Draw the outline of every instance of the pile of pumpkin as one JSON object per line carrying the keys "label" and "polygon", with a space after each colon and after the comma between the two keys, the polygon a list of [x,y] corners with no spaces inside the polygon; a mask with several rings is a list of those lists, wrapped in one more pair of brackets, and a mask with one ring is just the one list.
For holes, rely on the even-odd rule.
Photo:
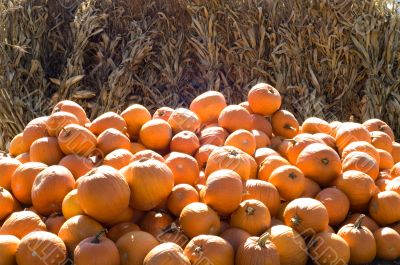
{"label": "pile of pumpkin", "polygon": [[193,99],[189,109],[161,107],[152,115],[140,104],[131,105],[120,114],[108,111],[90,122],[82,107],[71,101],[63,101],[57,104],[50,116],[34,119],[10,142],[9,155],[0,159],[0,264],[36,265],[73,263],[77,265],[203,264],[224,265],[255,265],[274,264],[303,265],[310,261],[316,264],[366,264],[376,259],[393,260],[400,258],[400,144],[395,142],[394,133],[386,123],[375,118],[362,123],[327,121],[314,117],[308,118],[300,125],[292,113],[281,109],[281,96],[273,86],[261,83],[250,89],[247,101],[237,105],[228,105],[223,95],[212,90]]}

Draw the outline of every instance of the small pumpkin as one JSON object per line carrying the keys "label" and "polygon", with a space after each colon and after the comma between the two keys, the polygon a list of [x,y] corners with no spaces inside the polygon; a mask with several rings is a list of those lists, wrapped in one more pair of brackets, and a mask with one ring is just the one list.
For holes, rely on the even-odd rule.
{"label": "small pumpkin", "polygon": [[184,108],[178,108],[173,111],[168,120],[168,122],[170,125],[174,134],[176,134],[182,131],[187,131],[194,132],[198,130],[201,124],[201,122],[198,116],[192,111],[188,109]]}
{"label": "small pumpkin", "polygon": [[400,236],[397,231],[393,229],[388,227],[382,227],[375,231],[373,234],[376,242],[377,256],[382,259],[387,261],[391,261],[397,259],[400,255]]}
{"label": "small pumpkin", "polygon": [[132,158],[132,162],[138,161],[144,159],[152,159],[157,160],[161,162],[165,162],[165,159],[159,154],[154,151],[150,150],[143,150],[134,154],[134,155]]}
{"label": "small pumpkin", "polygon": [[[84,127],[77,125],[71,124],[64,127],[61,131],[58,136],[58,142],[61,149],[64,154],[74,154],[82,156],[87,157],[92,154],[95,149],[97,144],[97,140],[95,135],[90,131]],[[81,140],[84,139],[84,141]]]}
{"label": "small pumpkin", "polygon": [[180,215],[179,220],[180,225],[184,232],[189,238],[193,238],[199,235],[204,234],[209,234],[216,235],[220,233],[221,224],[220,219],[218,215],[215,211],[205,204],[200,202],[195,202],[186,206],[182,211]]}
{"label": "small pumpkin", "polygon": [[298,134],[299,130],[299,124],[297,120],[294,115],[290,112],[286,110],[278,110],[272,115],[271,120],[272,127],[274,135],[281,136],[284,138],[292,138]]}
{"label": "small pumpkin", "polygon": [[78,103],[68,100],[64,100],[59,102],[53,107],[52,114],[59,112],[67,112],[72,114],[79,120],[79,124],[83,126],[88,122],[87,116],[85,111]]}
{"label": "small pumpkin", "polygon": [[30,158],[29,153],[23,153],[15,157],[15,159],[22,163],[22,164],[30,162]]}
{"label": "small pumpkin", "polygon": [[265,148],[263,147],[269,146],[271,145],[271,141],[270,139],[263,131],[259,130],[254,130],[254,128],[251,132],[253,135],[255,139],[256,145],[256,150],[260,148]]}
{"label": "small pumpkin", "polygon": [[11,141],[8,149],[10,155],[15,157],[21,155],[21,154],[29,152],[29,150],[30,146],[25,143],[23,138],[23,134],[21,133],[19,134],[17,134]]}
{"label": "small pumpkin", "polygon": [[207,163],[209,157],[213,150],[214,151],[217,147],[217,146],[209,144],[205,144],[205,145],[200,146],[194,157],[196,160],[200,169],[204,169]]}
{"label": "small pumpkin", "polygon": [[353,142],[346,146],[341,153],[342,159],[344,159],[351,153],[357,151],[366,153],[372,157],[373,157],[375,161],[379,164],[380,160],[380,156],[379,153],[375,147],[371,144],[367,142],[363,141],[355,141],[357,142]]}
{"label": "small pumpkin", "polygon": [[302,132],[305,133],[315,134],[319,133],[323,133],[328,134],[330,133],[332,129],[329,123],[324,120],[321,119],[316,117],[312,117],[305,119],[301,126],[302,128]]}
{"label": "small pumpkin", "polygon": [[248,101],[251,109],[255,113],[265,116],[270,116],[274,113],[280,108],[282,100],[280,94],[277,89],[270,85],[265,83],[258,83],[249,90],[248,95]]}
{"label": "small pumpkin", "polygon": [[188,258],[184,255],[183,250],[180,246],[174,243],[164,243],[157,246],[150,251],[146,256],[144,260],[143,265],[156,265],[160,264],[167,265],[189,265],[191,264]]}
{"label": "small pumpkin", "polygon": [[199,175],[199,166],[196,160],[191,156],[187,154],[183,153],[175,152],[170,152],[165,158],[165,164],[169,167],[173,174],[174,178],[174,184],[187,184],[194,185]]}
{"label": "small pumpkin", "polygon": [[112,167],[118,170],[131,163],[134,155],[128,150],[124,149],[115,149],[115,150],[106,155],[103,160],[103,165],[111,166]]}
{"label": "small pumpkin", "polygon": [[350,257],[350,248],[347,242],[342,238],[338,235],[333,233],[327,232],[322,232],[315,235],[310,243],[309,252],[312,260],[318,264],[325,265],[337,264],[338,265],[345,265],[349,263]]}
{"label": "small pumpkin", "polygon": [[169,121],[168,120],[173,111],[175,110],[169,107],[164,106],[159,108],[153,113],[152,119],[161,119],[165,121]]}
{"label": "small pumpkin", "polygon": [[141,143],[145,146],[150,149],[157,150],[163,150],[169,147],[172,137],[172,129],[168,122],[162,119],[154,119],[146,122],[141,128],[139,134],[139,138]]}
{"label": "small pumpkin", "polygon": [[284,200],[289,201],[299,197],[304,191],[305,179],[304,175],[301,170],[294,166],[289,165],[285,165],[277,168],[272,172],[270,177],[269,177],[268,181],[272,184],[278,189],[279,193]]}
{"label": "small pumpkin", "polygon": [[394,142],[392,144],[392,152],[391,152],[394,162],[395,163],[396,163],[400,162],[400,143]]}
{"label": "small pumpkin", "polygon": [[225,98],[223,94],[219,92],[215,91],[208,91],[198,96],[191,102],[190,106],[190,110],[194,112],[199,118],[202,123],[206,123],[217,122],[220,114],[223,109],[227,106]]}
{"label": "small pumpkin", "polygon": [[250,237],[243,243],[239,246],[235,256],[236,262],[235,264],[239,265],[262,265],[266,264],[275,265],[279,265],[280,263],[279,253],[277,248],[274,243],[270,240],[270,236],[267,232],[260,237]]}
{"label": "small pumpkin", "polygon": [[89,124],[88,128],[93,134],[98,135],[99,135],[104,131],[108,129],[113,128],[124,133],[126,132],[127,128],[127,124],[123,117],[122,117],[116,113],[111,111],[103,114],[98,117]]}
{"label": "small pumpkin", "polygon": [[389,135],[383,132],[379,131],[372,131],[374,132],[370,132],[371,139],[371,143],[375,148],[384,150],[390,153],[391,153],[393,147],[392,144],[393,141]]}
{"label": "small pumpkin", "polygon": [[241,244],[242,244],[251,236],[249,233],[242,229],[232,227],[225,230],[225,231],[221,233],[220,237],[226,240],[232,247],[235,253]]}
{"label": "small pumpkin", "polygon": [[44,115],[44,117],[35,118],[27,124],[23,131],[23,140],[24,144],[28,147],[30,147],[34,141],[41,138],[48,137],[49,136],[47,132],[47,125],[46,125],[48,117]]}
{"label": "small pumpkin", "polygon": [[12,235],[17,237],[21,239],[28,234],[34,231],[46,231],[46,226],[42,220],[39,215],[31,211],[27,210],[28,211],[21,211],[12,213],[9,217],[5,220],[0,229],[0,235]]}
{"label": "small pumpkin", "polygon": [[142,230],[151,234],[155,237],[156,237],[161,234],[163,230],[171,225],[173,221],[172,217],[169,214],[162,210],[158,210],[160,211],[151,211],[144,215],[144,216],[140,223],[140,226]]}
{"label": "small pumpkin", "polygon": [[146,147],[143,145],[139,143],[135,142],[131,142],[131,146],[130,150],[132,154],[135,154],[139,152],[140,151],[146,150]]}
{"label": "small pumpkin", "polygon": [[218,126],[210,126],[212,127],[207,127],[202,130],[201,131],[199,137],[200,144],[203,146],[209,144],[217,146],[223,146],[225,142],[225,141],[229,135],[227,131],[223,128]]}
{"label": "small pumpkin", "polygon": [[19,245],[20,241],[17,237],[10,235],[0,235],[0,264],[5,265],[17,265],[16,260],[16,252]]}
{"label": "small pumpkin", "polygon": [[131,145],[130,141],[128,137],[118,130],[113,128],[110,128],[105,130],[98,136],[97,141],[98,142],[97,146],[99,150],[103,152],[104,156],[105,155],[117,149],[121,149],[130,150],[131,146]]}
{"label": "small pumpkin", "polygon": [[170,148],[171,152],[178,152],[188,154],[188,155],[192,155],[199,149],[200,145],[198,137],[193,132],[187,131],[180,131],[182,132],[177,133],[172,139],[170,143]]}
{"label": "small pumpkin", "polygon": [[260,167],[258,171],[258,179],[269,181],[269,179],[272,174],[272,172],[279,168],[283,166],[289,166],[290,164],[286,159],[280,156],[272,155],[271,155],[263,159],[265,160],[261,162]]}
{"label": "small pumpkin", "polygon": [[304,198],[315,198],[315,197],[321,190],[321,188],[318,183],[306,177],[305,176],[305,181],[304,190],[303,194],[299,197]]}
{"label": "small pumpkin", "polygon": [[64,198],[62,204],[62,212],[65,218],[67,219],[71,218],[75,216],[84,214],[84,212],[80,206],[78,198],[78,190],[76,189],[72,189]]}
{"label": "small pumpkin", "polygon": [[393,158],[390,153],[384,150],[378,149],[377,149],[379,153],[380,158],[379,161],[379,169],[380,171],[390,169],[394,166],[394,162]]}
{"label": "small pumpkin", "polygon": [[7,190],[1,187],[0,188],[0,221],[3,220],[13,212],[14,210],[15,201],[14,198],[11,193]]}
{"label": "small pumpkin", "polygon": [[81,156],[73,154],[64,157],[60,160],[59,165],[63,166],[69,170],[73,175],[75,179],[77,179],[86,174],[91,170],[94,168],[94,163],[91,159]]}
{"label": "small pumpkin", "polygon": [[318,133],[314,134],[314,137],[321,140],[328,146],[336,150],[336,139],[332,136],[328,134],[324,133]]}
{"label": "small pumpkin", "polygon": [[75,249],[74,254],[74,264],[79,265],[120,265],[120,258],[118,250],[113,241],[105,237],[104,238],[105,230],[103,230],[93,237],[89,237],[81,241]]}
{"label": "small pumpkin", "polygon": [[250,131],[252,128],[252,118],[249,112],[244,108],[238,105],[229,105],[222,110],[219,116],[218,121],[219,126],[225,129],[230,132],[233,132],[239,129],[242,129]]}
{"label": "small pumpkin", "polygon": [[336,133],[336,143],[339,150],[343,150],[346,146],[353,142],[360,141],[365,141],[369,143],[371,142],[371,138],[368,130],[362,125],[358,123],[350,122],[344,122],[338,129]]}
{"label": "small pumpkin", "polygon": [[107,237],[113,241],[115,243],[117,242],[119,238],[128,233],[134,231],[140,231],[140,227],[136,224],[131,222],[123,222],[112,226],[108,231],[107,233]]}
{"label": "small pumpkin", "polygon": [[369,204],[369,215],[376,221],[378,225],[383,226],[391,224],[400,221],[400,212],[396,210],[400,208],[400,195],[393,191],[383,191],[374,195],[371,200]]}
{"label": "small pumpkin", "polygon": [[344,158],[343,163],[343,171],[355,170],[363,172],[367,174],[374,180],[376,180],[378,176],[379,172],[379,164],[371,156],[364,152],[354,151],[349,154]]}
{"label": "small pumpkin", "polygon": [[256,161],[259,166],[264,160],[266,158],[273,155],[278,156],[280,156],[280,154],[276,151],[268,147],[262,147],[257,149],[254,154],[255,161]]}
{"label": "small pumpkin", "polygon": [[170,212],[176,216],[179,216],[184,207],[185,207],[191,203],[200,201],[199,200],[199,195],[195,188],[190,185],[186,184],[179,184],[175,186],[174,186],[171,193],[168,198],[167,205],[167,207]]}
{"label": "small pumpkin", "polygon": [[48,232],[50,232],[56,235],[58,235],[58,233],[61,227],[65,222],[66,220],[62,213],[53,213],[45,220],[45,224]]}
{"label": "small pumpkin", "polygon": [[57,165],[64,155],[59,145],[57,138],[53,137],[43,137],[45,138],[40,138],[34,141],[31,146],[29,154],[30,156],[30,161],[35,162],[40,162],[49,165]]}
{"label": "small pumpkin", "polygon": [[303,150],[304,149],[308,146],[314,143],[324,144],[325,143],[321,140],[310,134],[306,134],[302,133],[297,135],[296,135],[288,144],[285,152],[287,156],[288,161],[292,164],[294,165],[297,163],[298,157]]}
{"label": "small pumpkin", "polygon": [[393,131],[388,124],[378,119],[369,119],[363,123],[363,126],[370,132],[372,132],[377,131],[386,133],[394,142],[395,138]]}
{"label": "small pumpkin", "polygon": [[69,124],[79,124],[79,120],[78,119],[74,114],[68,112],[58,111],[60,112],[55,112],[51,114],[48,118],[46,122],[47,131],[49,135],[50,136],[57,137],[62,128]]}
{"label": "small pumpkin", "polygon": [[258,130],[264,132],[270,139],[272,136],[272,126],[268,119],[267,119],[263,116],[256,114],[251,114],[251,121],[252,121],[251,125],[251,129],[254,130]]}
{"label": "small pumpkin", "polygon": [[121,113],[121,117],[125,120],[128,134],[129,134],[131,138],[135,138],[140,135],[139,134],[142,126],[147,122],[151,120],[151,115],[149,111],[143,106],[139,104],[133,104],[126,109]]}
{"label": "small pumpkin", "polygon": [[268,182],[261,180],[254,179],[250,179],[246,181],[244,191],[242,198],[243,201],[251,199],[257,200],[265,204],[269,210],[271,216],[276,216],[278,213],[281,204],[280,199],[280,195],[276,187],[272,184]]}
{"label": "small pumpkin", "polygon": [[232,213],[230,222],[231,226],[242,229],[246,231],[252,235],[252,236],[259,235],[264,231],[269,228],[271,222],[271,218],[270,213],[267,207],[262,202],[253,199],[249,199],[242,202],[236,210]]}
{"label": "small pumpkin", "polygon": [[315,199],[321,202],[326,208],[328,212],[329,218],[329,225],[336,226],[344,221],[348,213],[350,207],[350,203],[345,193],[338,189],[333,187],[324,189],[316,195]]}
{"label": "small pumpkin", "polygon": [[[368,216],[364,216],[361,221],[361,225],[367,227],[373,234],[378,228],[379,230],[379,227],[375,221],[369,217]],[[343,226],[347,224],[355,224],[358,219],[362,214],[360,213],[352,213],[354,214],[350,214],[343,223]]]}

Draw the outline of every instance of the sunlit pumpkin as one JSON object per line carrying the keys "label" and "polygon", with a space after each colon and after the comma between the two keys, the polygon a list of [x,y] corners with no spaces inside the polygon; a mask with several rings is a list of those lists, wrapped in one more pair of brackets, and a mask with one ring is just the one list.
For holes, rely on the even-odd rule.
{"label": "sunlit pumpkin", "polygon": [[292,138],[298,134],[299,130],[299,124],[297,120],[294,115],[290,112],[286,110],[278,110],[272,115],[271,119],[271,123],[274,135],[281,136],[284,138]]}
{"label": "sunlit pumpkin", "polygon": [[250,179],[246,181],[242,198],[243,201],[251,199],[257,200],[265,204],[269,210],[271,216],[276,216],[278,213],[281,204],[280,199],[280,195],[276,187],[272,184],[268,182],[261,180],[254,179]]}
{"label": "sunlit pumpkin", "polygon": [[146,256],[144,260],[143,265],[156,265],[160,264],[167,265],[189,265],[191,264],[188,258],[184,255],[183,250],[180,246],[174,243],[164,243],[157,246],[150,251]]}
{"label": "sunlit pumpkin", "polygon": [[268,181],[275,186],[278,190],[280,195],[284,200],[289,201],[294,199],[300,197],[304,190],[305,182],[305,178],[303,172],[298,168],[294,166],[289,165],[285,165],[277,168],[271,174]]}
{"label": "sunlit pumpkin", "polygon": [[185,207],[191,203],[200,201],[199,200],[199,195],[195,188],[190,185],[186,184],[179,184],[175,186],[174,186],[168,198],[167,203],[167,207],[170,212],[176,216],[179,216],[184,207]]}
{"label": "sunlit pumpkin", "polygon": [[217,146],[223,146],[225,142],[225,141],[229,135],[227,131],[223,128],[218,126],[205,127],[207,128],[202,129],[199,135],[199,141],[202,146],[208,144],[214,145]]}
{"label": "sunlit pumpkin", "polygon": [[395,210],[400,208],[400,195],[394,191],[383,191],[374,195],[371,200],[369,204],[369,215],[376,221],[378,225],[383,226],[391,224],[400,221],[400,211]]}
{"label": "sunlit pumpkin", "polygon": [[246,130],[240,129],[239,129],[230,134],[227,138],[224,145],[227,146],[233,146],[245,152],[250,155],[253,155],[256,149],[256,141],[254,135],[250,132]]}
{"label": "sunlit pumpkin", "polygon": [[252,128],[252,118],[250,113],[244,108],[238,105],[229,105],[222,110],[219,116],[218,121],[219,126],[225,129],[230,132],[233,132],[239,129],[242,129],[250,131]]}
{"label": "sunlit pumpkin", "polygon": [[376,243],[377,256],[382,259],[388,261],[394,260],[398,258],[400,255],[400,236],[397,231],[391,228],[387,227],[382,227],[377,230],[373,233]]}
{"label": "sunlit pumpkin", "polygon": [[360,141],[365,141],[369,143],[371,142],[371,138],[368,130],[362,125],[358,123],[350,122],[345,122],[341,124],[336,133],[336,143],[339,150],[343,150],[346,146],[353,142]]}
{"label": "sunlit pumpkin", "polygon": [[315,199],[321,202],[326,208],[328,212],[329,218],[329,224],[334,226],[339,224],[344,221],[348,213],[350,207],[350,203],[345,193],[340,190],[336,188],[327,188],[324,189],[316,195]]}
{"label": "sunlit pumpkin", "polygon": [[320,232],[314,236],[309,244],[310,245],[309,250],[312,260],[318,264],[325,265],[337,264],[338,265],[345,265],[349,263],[350,257],[350,248],[347,242],[337,234],[328,232]]}
{"label": "sunlit pumpkin", "polygon": [[342,166],[343,166],[343,171],[356,170],[363,172],[367,174],[374,180],[376,180],[378,176],[379,172],[379,164],[371,156],[364,152],[356,151],[350,153],[344,158]]}
{"label": "sunlit pumpkin", "polygon": [[20,240],[16,237],[12,235],[0,235],[0,264],[3,265],[17,265],[16,260],[16,252],[20,242]]}
{"label": "sunlit pumpkin", "polygon": [[50,166],[51,165],[57,165],[62,158],[64,154],[60,147],[59,143],[56,137],[44,137],[36,140],[31,145],[29,153],[30,157],[30,161],[35,162],[40,162]]}
{"label": "sunlit pumpkin", "polygon": [[249,90],[248,95],[248,101],[251,109],[255,113],[265,116],[270,116],[274,113],[280,108],[281,104],[281,98],[280,94],[277,89],[268,84],[264,83],[258,83]]}
{"label": "sunlit pumpkin", "polygon": [[174,181],[175,184],[187,184],[194,185],[199,175],[199,166],[196,159],[189,155],[184,153],[174,152],[170,152],[165,158],[165,163],[173,173]]}
{"label": "sunlit pumpkin", "polygon": [[152,119],[161,119],[167,121],[174,110],[175,109],[173,109],[169,107],[164,106],[159,108],[153,113]]}
{"label": "sunlit pumpkin", "polygon": [[65,196],[62,203],[62,212],[65,218],[68,219],[77,215],[85,214],[84,213],[84,212],[80,206],[78,196],[78,191],[77,189],[73,189],[66,195]]}
{"label": "sunlit pumpkin", "polygon": [[170,148],[171,152],[177,152],[184,153],[189,155],[193,155],[198,149],[200,147],[200,143],[198,138],[194,132],[188,131],[181,131],[173,136],[171,141],[170,144]]}
{"label": "sunlit pumpkin", "polygon": [[198,116],[192,111],[188,109],[184,108],[178,108],[173,111],[168,120],[168,122],[170,125],[174,134],[176,134],[182,131],[187,131],[194,132],[199,129],[201,122]]}
{"label": "sunlit pumpkin", "polygon": [[377,131],[386,133],[391,139],[393,141],[396,139],[392,130],[388,124],[381,120],[377,119],[369,119],[363,123],[363,126],[370,132],[372,132]]}
{"label": "sunlit pumpkin", "polygon": [[163,150],[169,147],[172,137],[172,129],[168,122],[162,119],[154,119],[146,122],[140,129],[139,138],[141,142],[145,146],[150,149],[157,150]]}
{"label": "sunlit pumpkin", "polygon": [[280,263],[279,253],[277,248],[274,243],[270,240],[270,234],[266,233],[259,237],[250,237],[243,243],[239,246],[235,256],[236,262],[235,264],[246,265],[262,265],[266,264],[275,265],[279,265]]}
{"label": "sunlit pumpkin", "polygon": [[68,100],[64,100],[59,102],[53,107],[52,114],[54,113],[61,112],[67,112],[72,114],[79,120],[79,124],[83,126],[88,122],[87,116],[85,111],[78,103]]}
{"label": "sunlit pumpkin", "polygon": [[127,108],[121,113],[121,117],[123,118],[126,123],[127,131],[130,137],[134,139],[138,136],[142,126],[151,119],[151,115],[149,111],[143,106],[139,104],[133,104]]}
{"label": "sunlit pumpkin", "polygon": [[89,130],[82,126],[72,124],[64,127],[58,136],[58,142],[61,149],[64,154],[74,154],[86,157],[92,154],[95,149],[97,144],[97,140],[95,135]]}
{"label": "sunlit pumpkin", "polygon": [[116,113],[111,111],[110,111],[100,115],[89,124],[88,128],[93,134],[98,135],[99,135],[104,131],[108,129],[113,128],[117,130],[125,133],[127,129],[127,124],[123,117],[122,117]]}
{"label": "sunlit pumpkin", "polygon": [[316,117],[311,117],[304,120],[304,121],[301,126],[302,128],[302,133],[308,133],[312,134],[323,133],[328,134],[331,132],[332,128],[329,123],[324,120],[321,119]]}
{"label": "sunlit pumpkin", "polygon": [[190,110],[194,112],[199,118],[202,123],[206,123],[217,122],[220,114],[223,109],[227,106],[225,98],[223,94],[219,92],[215,91],[208,91],[198,96],[191,102],[190,106]]}
{"label": "sunlit pumpkin", "polygon": [[12,235],[17,237],[20,239],[30,233],[34,231],[46,231],[46,226],[42,220],[39,215],[31,211],[27,210],[28,211],[20,211],[12,213],[9,217],[5,220],[0,229],[0,235]]}

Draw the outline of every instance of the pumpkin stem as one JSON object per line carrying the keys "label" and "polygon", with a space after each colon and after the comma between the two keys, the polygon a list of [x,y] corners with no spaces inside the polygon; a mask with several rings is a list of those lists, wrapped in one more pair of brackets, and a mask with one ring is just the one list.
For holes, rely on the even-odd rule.
{"label": "pumpkin stem", "polygon": [[295,215],[295,216],[291,218],[291,223],[295,226],[297,226],[301,224],[301,220],[299,216],[297,215]]}
{"label": "pumpkin stem", "polygon": [[284,124],[283,128],[286,129],[291,130],[295,130],[295,128],[289,124],[285,123],[287,124]]}
{"label": "pumpkin stem", "polygon": [[361,229],[362,227],[362,222],[365,217],[365,215],[364,214],[360,214],[360,215],[357,219],[354,224],[354,227],[357,229]]}
{"label": "pumpkin stem", "polygon": [[293,172],[292,172],[289,174],[289,178],[294,179],[297,177],[295,173]]}
{"label": "pumpkin stem", "polygon": [[259,246],[264,248],[266,247],[266,243],[270,238],[270,234],[267,232],[266,232],[260,236],[257,242]]}
{"label": "pumpkin stem", "polygon": [[90,242],[94,244],[99,244],[100,242],[101,237],[105,235],[108,231],[107,229],[104,229],[102,230],[98,233],[96,235],[92,241]]}
{"label": "pumpkin stem", "polygon": [[2,187],[0,187],[0,192],[3,192],[4,190],[4,188]]}
{"label": "pumpkin stem", "polygon": [[252,207],[251,208],[250,206],[246,208],[246,214],[249,215],[254,215],[256,210]]}
{"label": "pumpkin stem", "polygon": [[236,156],[240,154],[235,150],[232,149],[228,151],[229,155]]}
{"label": "pumpkin stem", "polygon": [[274,94],[275,93],[273,89],[271,88],[268,89],[269,93]]}
{"label": "pumpkin stem", "polygon": [[322,160],[321,158],[321,162],[325,165],[328,165],[329,164],[329,160],[327,158],[323,158]]}
{"label": "pumpkin stem", "polygon": [[380,127],[379,125],[379,130],[381,131],[385,131],[385,125],[381,125]]}
{"label": "pumpkin stem", "polygon": [[202,246],[197,246],[194,250],[194,251],[197,255],[201,255],[203,251],[204,251]]}

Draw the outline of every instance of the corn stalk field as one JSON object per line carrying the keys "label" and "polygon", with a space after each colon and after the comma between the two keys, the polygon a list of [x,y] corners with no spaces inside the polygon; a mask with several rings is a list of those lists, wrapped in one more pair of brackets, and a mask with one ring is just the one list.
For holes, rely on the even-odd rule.
{"label": "corn stalk field", "polygon": [[26,123],[35,117],[47,115],[54,104],[61,99],[71,99],[83,105],[91,118],[109,110],[118,111],[133,103],[140,103],[153,110],[161,106],[187,106],[195,96],[207,90],[220,90],[230,103],[239,103],[244,100],[250,87],[260,81],[274,85],[282,94],[285,108],[293,112],[301,120],[312,115],[330,120],[348,120],[361,121],[374,117],[383,119],[395,130],[398,138],[400,131],[400,10],[394,1],[358,0],[143,0],[0,0],[0,150],[5,150],[12,137],[21,131]]}

